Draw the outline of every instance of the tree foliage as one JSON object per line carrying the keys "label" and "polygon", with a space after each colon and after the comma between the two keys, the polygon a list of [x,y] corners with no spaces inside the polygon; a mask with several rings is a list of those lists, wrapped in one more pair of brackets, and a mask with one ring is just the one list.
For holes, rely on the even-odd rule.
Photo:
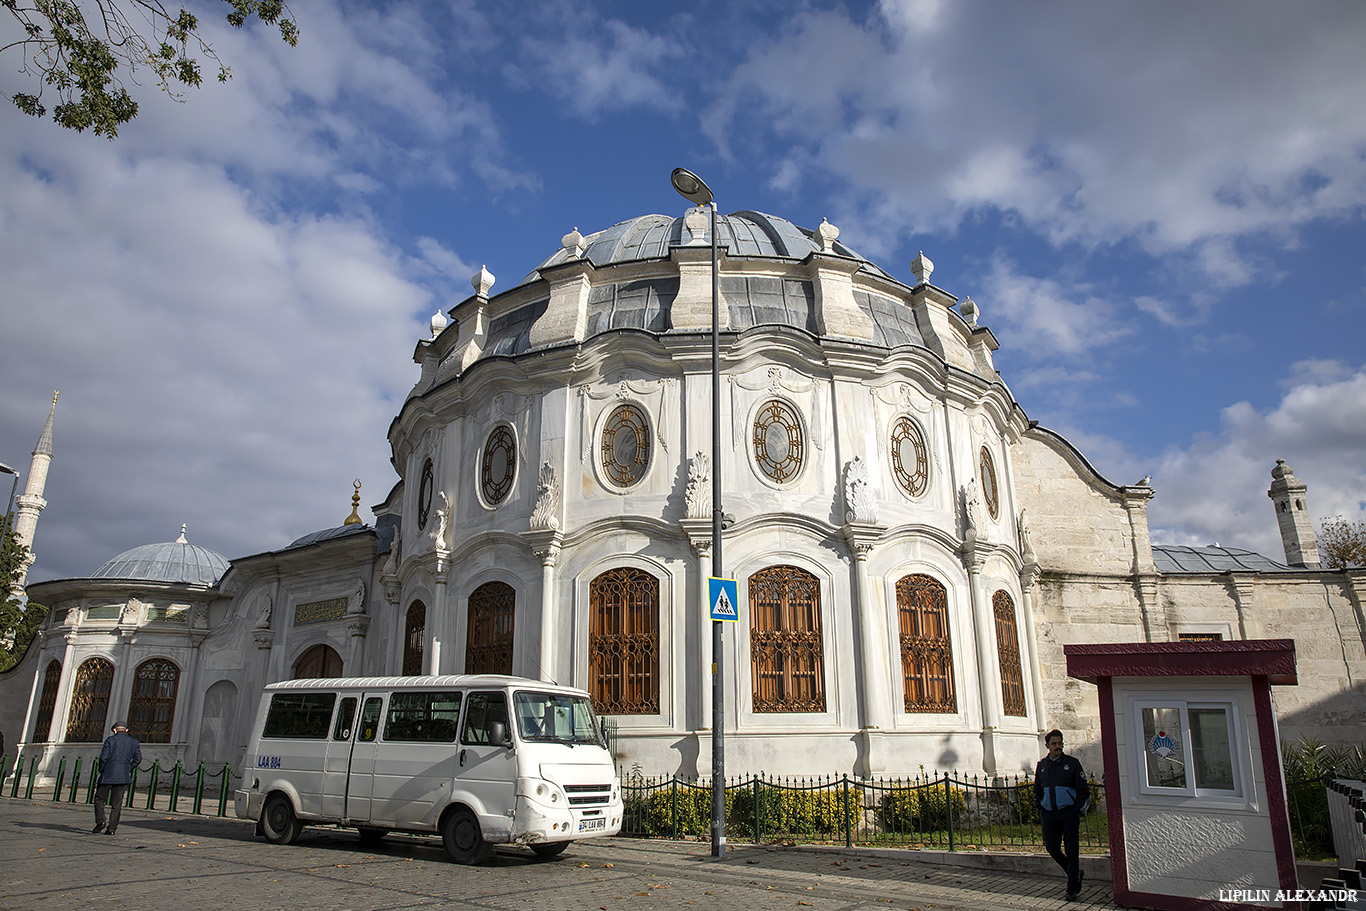
{"label": "tree foliage", "polygon": [[1366,521],[1362,520],[1350,521],[1339,515],[1337,518],[1324,521],[1321,526],[1318,542],[1324,563],[1331,568],[1338,570],[1366,565]]}
{"label": "tree foliage", "polygon": [[[16,92],[11,99],[20,111],[39,118],[48,114],[42,95],[49,91],[57,95],[51,118],[62,126],[80,132],[88,129],[114,140],[120,126],[135,118],[139,106],[126,89],[124,79],[137,83],[139,70],[150,72],[158,87],[178,101],[183,97],[182,87],[198,87],[203,80],[197,54],[216,64],[218,81],[226,82],[232,73],[200,34],[198,18],[182,6],[177,11],[156,0],[0,0],[0,4],[19,25],[22,33],[0,46],[0,53],[17,48],[22,57],[20,72],[36,81],[36,92]],[[278,28],[284,42],[296,46],[299,32],[283,0],[222,0],[228,7],[226,22],[239,29],[253,18]]]}
{"label": "tree foliage", "polygon": [[[12,530],[6,530],[0,543],[0,597],[4,599],[0,604],[0,672],[9,669],[21,658],[46,614],[46,608],[33,602],[23,603],[18,599],[11,597],[11,593],[23,570],[28,549],[19,543]],[[0,527],[8,529],[12,522],[8,522]]]}

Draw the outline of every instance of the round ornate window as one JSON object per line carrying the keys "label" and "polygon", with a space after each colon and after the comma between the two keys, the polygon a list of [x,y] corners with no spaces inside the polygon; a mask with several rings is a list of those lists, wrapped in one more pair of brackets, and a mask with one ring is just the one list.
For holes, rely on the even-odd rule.
{"label": "round ornate window", "polygon": [[926,447],[923,435],[917,425],[910,418],[903,416],[897,419],[893,426],[890,441],[891,458],[894,473],[899,484],[910,496],[919,496],[926,491],[928,476],[928,464]]}
{"label": "round ornate window", "polygon": [[774,481],[783,482],[791,480],[801,467],[803,458],[803,435],[801,425],[794,410],[784,402],[775,399],[764,403],[756,413],[753,430],[754,455],[756,463],[764,474]]}
{"label": "round ornate window", "polygon": [[430,515],[434,485],[434,468],[432,460],[428,458],[424,463],[421,473],[418,502],[418,522],[419,530],[424,530]]}
{"label": "round ornate window", "polygon": [[486,440],[481,465],[480,480],[482,496],[490,506],[498,505],[507,497],[513,482],[515,471],[516,441],[508,425],[498,425]]}
{"label": "round ornate window", "polygon": [[992,519],[995,520],[999,518],[999,493],[996,474],[992,458],[987,448],[983,446],[980,451],[979,462],[979,471],[981,479],[983,500]]}
{"label": "round ornate window", "polygon": [[601,461],[603,470],[610,483],[620,487],[627,487],[635,484],[642,478],[649,464],[651,452],[651,442],[649,425],[643,413],[634,405],[622,404],[613,409],[603,427],[601,437]]}

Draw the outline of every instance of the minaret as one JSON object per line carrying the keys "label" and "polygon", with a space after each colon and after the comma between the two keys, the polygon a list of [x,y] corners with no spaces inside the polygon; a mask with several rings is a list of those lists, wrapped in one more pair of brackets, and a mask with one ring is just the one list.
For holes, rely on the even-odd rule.
{"label": "minaret", "polygon": [[52,454],[53,424],[58,393],[54,392],[50,413],[34,451],[23,494],[17,498],[17,508],[15,522],[15,534],[17,543],[29,548],[23,568],[16,583],[15,596],[22,594],[25,585],[27,571],[36,559],[32,549],[39,514],[47,504],[43,496]]}
{"label": "minaret", "polygon": [[1312,519],[1307,507],[1307,486],[1294,476],[1292,468],[1282,459],[1278,459],[1271,473],[1273,478],[1268,494],[1273,501],[1287,561],[1287,565],[1319,568],[1320,560]]}

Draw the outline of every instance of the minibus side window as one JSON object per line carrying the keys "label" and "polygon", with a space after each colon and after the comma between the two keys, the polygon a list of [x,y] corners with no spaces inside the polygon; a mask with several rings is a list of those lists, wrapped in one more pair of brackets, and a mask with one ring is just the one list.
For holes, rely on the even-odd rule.
{"label": "minibus side window", "polygon": [[378,697],[366,698],[362,712],[358,740],[362,742],[370,742],[375,741],[381,716],[382,699]]}
{"label": "minibus side window", "polygon": [[461,697],[459,691],[441,692],[398,692],[391,694],[383,738],[387,741],[454,743],[456,737]]}
{"label": "minibus side window", "polygon": [[349,740],[351,736],[351,730],[356,711],[357,701],[356,697],[346,697],[342,701],[338,710],[332,739],[339,741]]}
{"label": "minibus side window", "polygon": [[286,739],[310,739],[323,740],[327,738],[336,698],[336,693],[301,693],[288,692],[273,694],[261,736],[265,738]]}
{"label": "minibus side window", "polygon": [[500,723],[508,731],[508,714],[506,696],[503,692],[483,692],[468,695],[464,727],[461,738],[463,743],[475,745],[489,745],[494,743],[491,733],[491,726],[495,723]]}

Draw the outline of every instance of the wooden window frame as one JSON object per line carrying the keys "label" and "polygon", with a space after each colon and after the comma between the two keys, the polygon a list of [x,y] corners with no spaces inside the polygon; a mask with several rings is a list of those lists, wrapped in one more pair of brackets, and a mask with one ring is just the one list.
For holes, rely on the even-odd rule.
{"label": "wooden window frame", "polygon": [[104,738],[115,668],[112,662],[102,657],[91,657],[78,667],[72,693],[65,740],[69,743],[86,742],[101,743]]}
{"label": "wooden window frame", "polygon": [[[177,699],[180,669],[175,663],[165,658],[152,658],[140,663],[135,671],[128,715],[129,732],[143,743],[170,743]],[[169,683],[169,695],[165,689],[165,683]]]}
{"label": "wooden window frame", "polygon": [[630,566],[605,571],[589,583],[589,689],[595,710],[601,715],[658,714],[660,710],[659,579],[645,571]]}
{"label": "wooden window frame", "polygon": [[948,613],[947,588],[935,578],[924,574],[910,574],[896,582],[896,592],[903,684],[903,703],[905,711],[911,713],[954,713],[958,712],[954,680],[952,633]]}
{"label": "wooden window frame", "polygon": [[747,583],[751,624],[750,639],[752,679],[752,708],[755,713],[814,713],[826,711],[820,581],[814,574],[795,566],[779,565],[762,569],[750,576]]}
{"label": "wooden window frame", "polygon": [[516,590],[503,581],[489,581],[479,586],[470,595],[468,601],[468,617],[465,673],[512,674],[515,618]]}
{"label": "wooden window frame", "polygon": [[1003,714],[1007,716],[1026,717],[1027,713],[1017,621],[1014,602],[1008,592],[999,589],[993,596],[993,610],[997,642],[998,662],[1001,681]]}
{"label": "wooden window frame", "polygon": [[52,722],[61,681],[61,662],[55,658],[50,660],[45,670],[43,683],[33,735],[33,742],[37,743],[50,742]]}
{"label": "wooden window frame", "polygon": [[411,603],[405,615],[403,650],[401,670],[401,676],[420,676],[424,673],[425,650],[425,627],[427,610],[424,602],[419,599]]}

